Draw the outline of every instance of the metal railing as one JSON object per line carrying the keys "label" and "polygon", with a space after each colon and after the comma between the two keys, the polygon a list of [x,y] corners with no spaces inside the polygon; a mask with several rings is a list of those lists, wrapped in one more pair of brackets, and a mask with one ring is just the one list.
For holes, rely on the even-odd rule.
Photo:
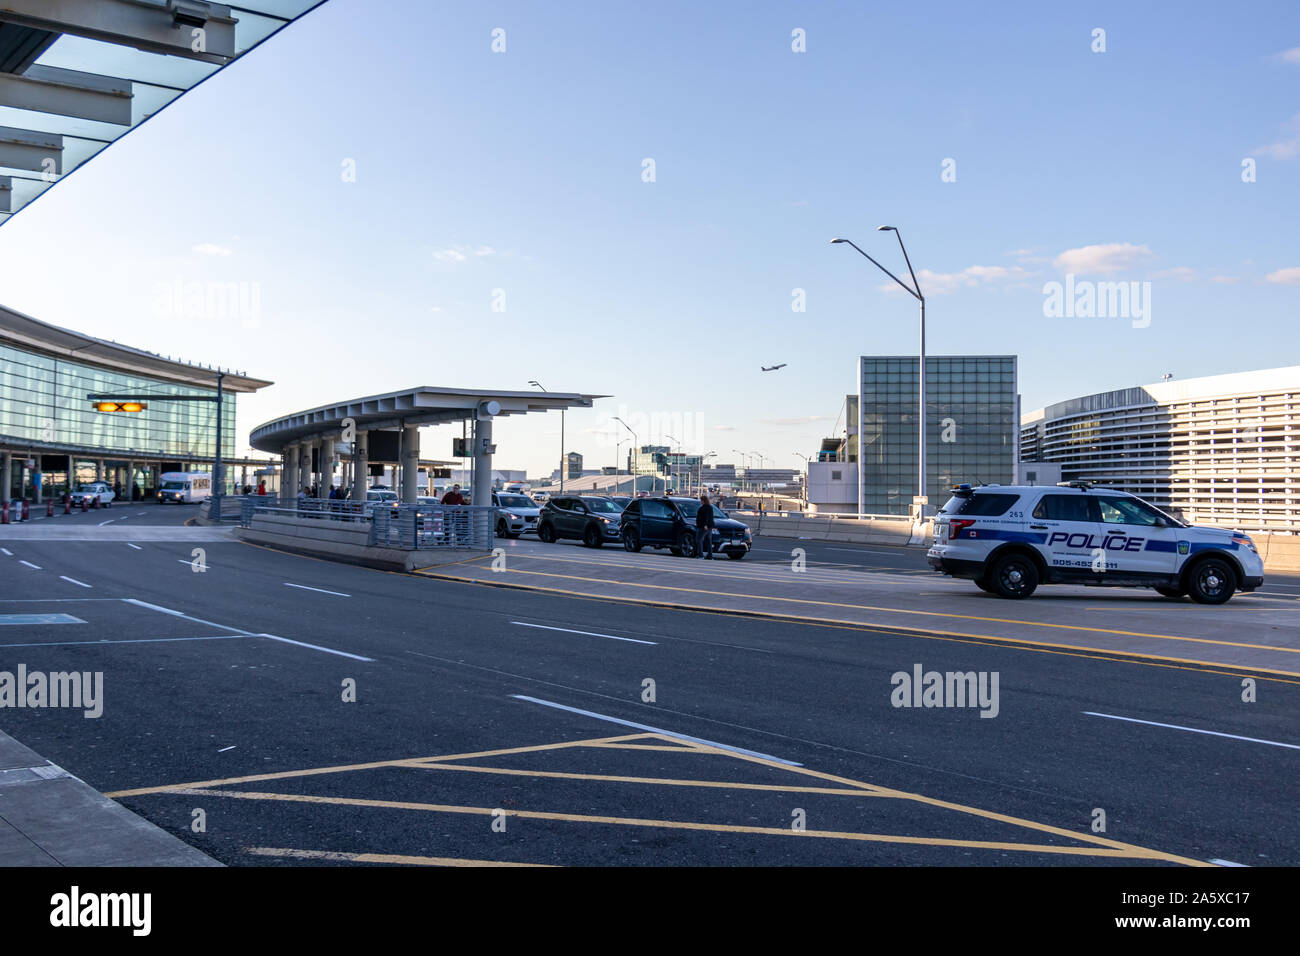
{"label": "metal railing", "polygon": [[244,527],[249,527],[255,514],[277,514],[291,517],[328,519],[351,522],[367,522],[370,518],[365,502],[357,502],[346,499],[280,498],[269,495],[240,496],[239,523]]}
{"label": "metal railing", "polygon": [[347,523],[354,527],[369,525],[368,544],[375,546],[406,550],[447,549],[490,550],[494,543],[496,507],[488,506],[452,506],[420,504],[393,504],[389,502],[357,502],[345,499],[284,498],[251,495],[239,497],[239,523],[246,528],[251,526],[256,515],[269,515]]}
{"label": "metal railing", "polygon": [[489,550],[493,547],[496,508],[488,506],[416,505],[403,504],[375,509],[372,513],[370,545],[406,550],[451,549]]}

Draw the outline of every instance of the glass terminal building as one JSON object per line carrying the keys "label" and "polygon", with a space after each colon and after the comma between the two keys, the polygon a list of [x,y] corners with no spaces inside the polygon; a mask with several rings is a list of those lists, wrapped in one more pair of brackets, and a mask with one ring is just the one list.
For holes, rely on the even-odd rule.
{"label": "glass terminal building", "polygon": [[[211,470],[216,444],[216,401],[166,401],[166,396],[191,395],[216,396],[217,372],[223,372],[222,454],[229,491],[248,480],[250,469],[265,462],[236,459],[236,397],[272,384],[243,374],[186,363],[43,323],[0,306],[0,498],[28,497],[37,500],[62,493],[70,486],[98,479],[119,483],[135,497],[151,497],[162,471]],[[106,413],[95,410],[89,394],[144,398],[145,409],[137,413]]]}

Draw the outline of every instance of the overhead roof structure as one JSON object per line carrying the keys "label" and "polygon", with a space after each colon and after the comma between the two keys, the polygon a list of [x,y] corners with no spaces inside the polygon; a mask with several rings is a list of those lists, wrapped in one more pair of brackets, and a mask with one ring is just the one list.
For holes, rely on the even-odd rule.
{"label": "overhead roof structure", "polygon": [[0,226],[107,146],[295,20],[321,4],[325,0],[254,0],[230,4],[190,0],[0,0]]}
{"label": "overhead roof structure", "polygon": [[486,403],[495,402],[500,406],[493,417],[557,410],[573,407],[591,407],[594,400],[609,396],[554,392],[477,390],[425,386],[321,406],[264,423],[251,432],[250,445],[257,450],[279,454],[288,443],[340,432],[349,418],[357,429],[375,430],[417,425],[432,425],[475,418]]}
{"label": "overhead roof structure", "polygon": [[213,389],[217,372],[224,372],[223,387],[227,392],[250,393],[273,384],[238,371],[176,360],[154,353],[45,323],[19,312],[0,306],[0,343],[52,357],[184,385]]}

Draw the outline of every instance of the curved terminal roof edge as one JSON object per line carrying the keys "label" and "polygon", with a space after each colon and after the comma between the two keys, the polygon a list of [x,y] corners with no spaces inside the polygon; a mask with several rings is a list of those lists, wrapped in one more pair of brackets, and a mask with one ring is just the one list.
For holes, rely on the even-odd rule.
{"label": "curved terminal roof edge", "polygon": [[0,305],[0,343],[11,344],[21,349],[103,368],[206,389],[216,389],[216,373],[224,372],[223,388],[231,392],[250,393],[270,385],[271,381],[254,378],[243,373],[170,359],[157,354],[48,324]]}
{"label": "curved terminal roof edge", "polygon": [[[1261,391],[1300,390],[1300,365],[1222,374],[1162,382],[1089,394],[1049,405],[1022,415],[1020,424],[1028,425],[1042,420],[1136,404],[1156,404],[1194,399],[1219,398],[1252,394]],[[1145,401],[1135,401],[1135,392],[1143,392]]]}
{"label": "curved terminal roof edge", "polygon": [[327,436],[343,430],[345,419],[351,419],[358,429],[371,430],[417,425],[431,425],[474,418],[482,404],[491,401],[499,402],[500,410],[495,417],[591,406],[595,400],[609,396],[555,392],[479,390],[424,386],[325,405],[270,421],[256,427],[250,434],[250,445],[260,451],[280,453],[285,445],[301,440]]}

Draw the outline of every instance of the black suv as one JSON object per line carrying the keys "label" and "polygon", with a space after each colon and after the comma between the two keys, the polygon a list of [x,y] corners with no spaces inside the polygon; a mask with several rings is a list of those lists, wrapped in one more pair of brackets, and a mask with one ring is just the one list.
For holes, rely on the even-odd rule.
{"label": "black suv", "polygon": [[617,503],[604,496],[556,496],[550,498],[541,509],[538,521],[537,531],[540,542],[550,543],[562,538],[579,539],[588,547],[598,548],[606,541],[617,541],[619,537],[619,520],[622,509]]}
{"label": "black suv", "polygon": [[[646,545],[659,549],[668,547],[673,555],[696,556],[696,515],[701,504],[695,498],[655,497],[632,500],[623,512],[619,531],[625,550],[638,553]],[[733,560],[743,559],[753,543],[749,528],[743,523],[728,517],[721,509],[714,507],[714,528],[711,545],[713,553],[724,553]]]}

